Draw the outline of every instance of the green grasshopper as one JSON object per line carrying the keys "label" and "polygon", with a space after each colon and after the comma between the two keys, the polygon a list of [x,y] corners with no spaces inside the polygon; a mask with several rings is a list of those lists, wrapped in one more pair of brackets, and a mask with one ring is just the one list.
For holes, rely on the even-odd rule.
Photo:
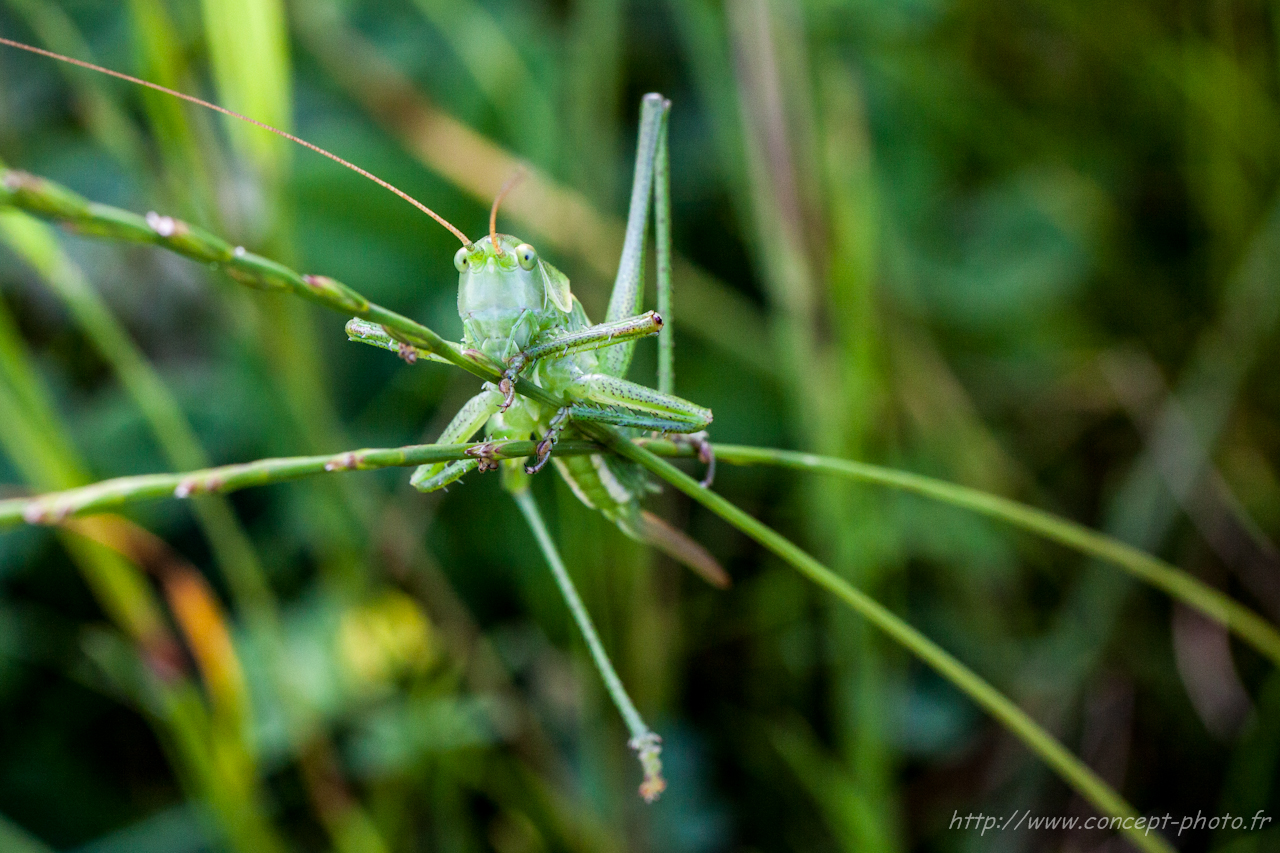
{"label": "green grasshopper", "polygon": [[[482,429],[488,440],[470,450],[471,459],[420,466],[411,477],[412,485],[424,493],[444,488],[469,472],[502,469],[503,483],[526,517],[613,698],[626,721],[645,772],[641,793],[650,802],[663,790],[658,739],[641,720],[614,671],[531,497],[528,480],[551,460],[577,497],[610,520],[629,536],[651,544],[685,564],[715,586],[726,587],[730,579],[713,557],[692,539],[641,508],[641,500],[653,489],[640,466],[612,455],[552,457],[554,446],[562,436],[581,437],[574,425],[583,422],[607,423],[635,435],[646,430],[674,434],[697,447],[711,477],[715,465],[704,430],[712,421],[712,411],[674,395],[670,330],[659,352],[658,390],[625,379],[638,338],[660,333],[670,312],[670,210],[667,147],[668,100],[657,94],[646,95],[642,103],[635,171],[623,250],[605,322],[593,325],[570,288],[569,279],[521,239],[496,232],[496,217],[510,184],[500,192],[490,211],[489,235],[475,242],[427,206],[361,168],[298,137],[212,103],[128,75],[0,37],[1,43],[145,86],[259,126],[321,154],[385,187],[429,215],[463,241],[453,260],[459,274],[458,304],[465,351],[505,367],[498,384],[488,383],[457,414],[439,437],[440,444],[465,443]],[[445,360],[394,340],[383,327],[354,318],[346,327],[350,339],[394,350],[411,363],[420,353],[433,360]],[[640,312],[644,289],[644,260],[651,202],[655,219],[659,311]],[[534,438],[539,438],[532,463],[496,459],[495,442]],[[517,394],[517,384],[525,376],[567,402],[554,410]]]}
{"label": "green grasshopper", "polygon": [[[671,102],[653,93],[643,99],[634,180],[624,247],[605,321],[592,326],[579,300],[571,293],[569,279],[527,243],[496,231],[496,215],[504,194],[500,193],[491,210],[489,236],[460,248],[453,259],[459,274],[458,310],[463,323],[463,347],[507,366],[499,384],[489,383],[463,407],[439,437],[439,443],[465,443],[482,429],[491,442],[473,449],[474,459],[419,467],[410,482],[424,493],[444,488],[472,470],[489,471],[500,465],[492,456],[492,441],[540,438],[534,461],[522,469],[514,459],[504,463],[504,486],[515,493],[527,488],[526,478],[545,466],[559,437],[574,433],[574,421],[604,422],[617,426],[690,436],[710,466],[704,430],[712,420],[712,411],[661,390],[625,380],[637,338],[660,333],[664,318],[654,310],[641,314],[645,246],[651,197],[655,205],[659,247],[659,304],[669,311],[671,284],[664,250],[669,244],[669,206],[666,182],[666,118]],[[638,466],[613,456],[554,458],[555,466],[576,495],[587,505],[601,512],[629,536],[656,546],[718,586],[727,586],[728,577],[703,547],[639,507],[650,486]],[[568,399],[568,405],[556,411],[515,395],[515,383],[527,370],[544,389]],[[372,324],[354,320],[347,328],[352,339],[387,347],[387,333]],[[670,387],[671,359],[660,361],[660,386]]]}

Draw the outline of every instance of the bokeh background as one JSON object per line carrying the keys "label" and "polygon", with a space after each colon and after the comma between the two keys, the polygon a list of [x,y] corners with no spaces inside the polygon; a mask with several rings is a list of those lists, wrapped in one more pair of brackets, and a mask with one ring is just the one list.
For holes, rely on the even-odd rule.
{"label": "bokeh background", "polygon": [[[639,96],[654,89],[670,96],[678,392],[715,410],[715,440],[814,450],[911,469],[1020,498],[1148,548],[1274,618],[1280,617],[1280,384],[1275,380],[1280,309],[1280,21],[1262,2],[839,0],[297,0],[3,0],[0,33],[189,91],[295,131],[394,182],[478,237],[492,196],[521,162],[532,168],[501,220],[568,273],[590,315],[603,315],[629,188]],[[625,736],[520,516],[490,476],[422,497],[398,471],[341,475],[238,493],[223,503],[156,502],[131,509],[132,558],[104,549],[119,519],[71,531],[26,528],[0,534],[0,848],[27,851],[825,851],[1112,850],[1123,842],[1097,831],[979,834],[948,828],[955,813],[1091,815],[1079,799],[970,702],[840,606],[707,513],[668,491],[650,505],[717,553],[737,582],[722,593],[626,539],[544,472],[535,490],[623,678],[664,743],[670,791],[646,807]],[[14,495],[131,473],[430,440],[476,387],[473,377],[346,342],[340,316],[257,291],[159,250],[91,241],[4,215],[0,240],[0,490]],[[1280,820],[1280,677],[1247,648],[1117,572],[954,509],[818,477],[722,466],[716,488],[797,541],[989,678],[1147,813],[1267,813]],[[328,274],[456,340],[454,238],[392,195],[311,153],[117,81],[7,49],[0,53],[0,159],[108,204],[174,214],[304,271]],[[1280,833],[1196,831],[1173,839],[1180,850],[1280,850]],[[645,343],[631,378],[651,382],[655,348]]]}

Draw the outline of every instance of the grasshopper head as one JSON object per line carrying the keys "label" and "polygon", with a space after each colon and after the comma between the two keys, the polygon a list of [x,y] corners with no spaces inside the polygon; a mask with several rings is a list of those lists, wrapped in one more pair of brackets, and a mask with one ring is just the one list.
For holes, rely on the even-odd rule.
{"label": "grasshopper head", "polygon": [[572,307],[568,278],[539,257],[532,246],[509,235],[495,234],[460,249],[455,256],[455,265],[459,272],[458,308],[469,343],[496,358],[504,358],[510,355],[505,349],[513,343],[520,349],[526,348],[535,333],[562,323]]}
{"label": "grasshopper head", "polygon": [[571,312],[572,304],[568,278],[540,257],[533,246],[509,235],[497,234],[485,237],[470,246],[459,249],[454,260],[459,273],[459,311],[463,316],[480,311],[501,310],[529,311],[540,315],[553,309],[565,313]]}

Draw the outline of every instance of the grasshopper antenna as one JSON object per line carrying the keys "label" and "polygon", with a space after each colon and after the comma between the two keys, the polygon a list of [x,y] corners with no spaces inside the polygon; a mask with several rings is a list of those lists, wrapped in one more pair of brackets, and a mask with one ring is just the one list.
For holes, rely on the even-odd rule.
{"label": "grasshopper antenna", "polygon": [[98,72],[167,94],[183,100],[249,123],[289,140],[324,156],[356,172],[397,195],[434,219],[461,240],[464,246],[471,247],[473,243],[461,231],[428,207],[388,182],[344,159],[297,136],[229,109],[188,94],[111,69],[6,38],[0,37],[1,44]]}
{"label": "grasshopper antenna", "polygon": [[503,251],[497,239],[496,220],[499,207],[504,199],[525,175],[525,168],[521,165],[501,188],[492,205],[489,221],[489,228],[491,243],[497,256],[503,256]]}

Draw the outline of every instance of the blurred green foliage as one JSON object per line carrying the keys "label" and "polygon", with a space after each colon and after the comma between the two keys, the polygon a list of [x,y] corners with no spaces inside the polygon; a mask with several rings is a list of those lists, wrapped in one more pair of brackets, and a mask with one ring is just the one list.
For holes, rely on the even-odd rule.
{"label": "blurred green foliage", "polygon": [[[783,0],[685,1],[203,0],[5,0],[0,33],[201,95],[286,127],[397,184],[473,235],[484,229],[495,144],[615,220],[625,208],[639,95],[657,89],[670,98],[675,248],[694,264],[676,282],[677,392],[715,410],[714,438],[876,460],[1020,497],[1159,553],[1273,618],[1280,617],[1280,385],[1274,381],[1280,311],[1280,25],[1272,4]],[[954,813],[1089,814],[1066,789],[961,696],[748,541],[670,492],[653,503],[725,561],[737,585],[720,594],[623,538],[547,474],[536,483],[570,568],[636,702],[665,739],[669,792],[647,808],[625,737],[528,532],[492,478],[473,476],[444,496],[414,494],[403,471],[346,475],[238,493],[227,502],[144,504],[128,517],[169,544],[163,560],[136,565],[76,534],[26,528],[0,536],[0,848],[158,851],[237,850],[1096,850],[1105,833],[985,835],[947,828]],[[717,489],[805,546],[978,670],[1035,716],[1145,813],[1280,813],[1280,678],[1251,651],[1122,575],[949,508],[832,481],[759,469],[721,469]],[[37,273],[8,230],[0,260],[0,404],[0,490],[47,489],[113,475],[430,439],[475,388],[468,376],[346,343],[341,318],[236,285],[162,252],[58,235],[58,276]],[[383,304],[458,338],[451,236],[392,196],[317,156],[125,84],[14,52],[0,53],[0,159],[104,202],[179,215],[256,251],[345,281]],[[563,268],[594,318],[607,300],[607,238],[575,243],[532,212],[508,223]],[[1177,840],[1181,850],[1276,850],[1280,833],[1196,831]],[[432,145],[452,117],[475,144]],[[66,296],[75,281],[89,282],[108,312]],[[651,344],[631,375],[653,376]]]}

